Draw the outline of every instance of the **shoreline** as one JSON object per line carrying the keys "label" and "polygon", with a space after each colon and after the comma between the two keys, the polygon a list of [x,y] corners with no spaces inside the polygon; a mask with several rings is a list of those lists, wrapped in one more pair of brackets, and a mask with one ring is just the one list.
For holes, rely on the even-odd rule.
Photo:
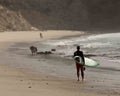
{"label": "shoreline", "polygon": [[[4,96],[25,96],[34,96],[32,95],[39,96],[76,96],[108,96],[109,94],[99,93],[95,90],[93,91],[89,90],[89,88],[91,89],[95,89],[93,88],[97,85],[89,85],[89,82],[77,82],[77,81],[72,79],[62,78],[57,77],[43,74],[34,74],[30,72],[30,70],[19,69],[12,67],[8,66],[8,64],[11,62],[7,61],[5,62],[9,62],[8,63],[7,65],[4,65],[4,63],[2,64],[0,64],[0,71],[1,75],[0,75],[2,79],[1,78],[0,83],[2,85],[0,88],[2,90],[4,89],[1,94]],[[23,42],[36,42],[38,39],[39,41],[41,40],[38,35],[36,39],[36,37],[35,36],[40,32],[35,33],[35,35],[32,34],[34,33],[29,34],[30,37],[31,35],[31,38],[25,37],[27,38],[20,38],[26,34],[28,37],[28,31],[27,34],[23,32],[24,35],[20,35],[20,33],[19,33],[14,36],[18,36],[19,38],[18,38],[16,37],[10,41],[9,41],[10,39],[8,38],[4,41],[6,42],[8,40],[8,45],[3,45],[2,50],[7,51],[6,50],[6,49],[8,49],[4,47],[9,47],[12,44]],[[49,34],[46,34],[47,32],[45,34],[44,40],[52,39],[54,38],[56,39],[59,38],[64,37],[64,34],[62,34],[62,36],[56,36],[58,34],[56,31],[54,34],[54,36],[52,35],[50,33],[48,37],[46,36]],[[68,32],[68,33],[65,35],[69,37],[69,35],[74,36],[79,34],[80,36],[80,33],[72,34]],[[24,63],[26,61],[23,61],[21,62],[21,59],[19,61],[19,58],[17,62],[19,62]],[[114,96],[115,95],[110,93],[110,95],[110,96]],[[9,36],[10,33],[6,35]],[[92,84],[94,84],[93,82],[92,80]],[[87,86],[88,88],[86,91]],[[53,37],[55,36],[57,38]],[[100,81],[98,82],[99,84],[100,82]],[[14,55],[9,55],[12,56]],[[30,62],[29,60],[28,63]],[[62,32],[64,33],[66,32]],[[12,34],[14,34],[13,32]],[[3,58],[2,60],[4,60]],[[94,81],[96,82],[98,81]],[[4,52],[3,53],[4,55]],[[5,48],[5,50],[4,49]]]}

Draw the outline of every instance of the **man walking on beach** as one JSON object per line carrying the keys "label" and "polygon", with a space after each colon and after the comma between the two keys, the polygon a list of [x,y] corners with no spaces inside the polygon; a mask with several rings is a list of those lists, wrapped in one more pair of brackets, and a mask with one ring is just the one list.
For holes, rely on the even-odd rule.
{"label": "man walking on beach", "polygon": [[84,74],[85,66],[84,68],[85,63],[84,56],[82,51],[80,51],[80,46],[77,46],[77,51],[74,52],[74,58],[76,56],[80,57],[79,60],[81,57],[81,61],[80,62],[76,62],[76,67],[78,80],[79,82],[79,73],[80,69],[81,71],[82,82],[84,79]]}
{"label": "man walking on beach", "polygon": [[41,32],[40,34],[40,38],[43,38],[43,36]]}

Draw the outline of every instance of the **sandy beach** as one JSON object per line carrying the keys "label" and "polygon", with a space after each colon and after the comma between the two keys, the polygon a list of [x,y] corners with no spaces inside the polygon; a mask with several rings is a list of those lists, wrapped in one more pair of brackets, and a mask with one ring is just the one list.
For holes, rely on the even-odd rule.
{"label": "sandy beach", "polygon": [[[75,31],[77,32],[68,31],[60,31],[60,32],[50,30],[52,31],[48,31],[40,32],[41,31],[33,32],[6,32],[0,33],[0,57],[0,87],[1,91],[0,92],[2,96],[119,96],[120,94],[118,88],[116,91],[114,88],[113,92],[109,92],[109,90],[103,90],[106,92],[99,91],[98,87],[95,86],[98,86],[100,84],[104,85],[109,85],[111,87],[109,84],[110,84],[110,82],[107,84],[104,82],[105,78],[104,79],[102,83],[101,84],[101,80],[96,79],[96,81],[88,82],[87,81],[83,82],[77,82],[75,77],[75,79],[73,79],[65,78],[53,76],[46,74],[35,74],[30,70],[26,68],[19,68],[12,66],[12,63],[18,63],[15,65],[20,64],[28,64],[32,63],[32,60],[31,60],[20,58],[17,56],[8,52],[8,50],[10,47],[11,46],[18,43],[28,43],[41,41],[41,42],[45,40],[52,39],[63,38],[61,37],[72,36],[82,35],[85,33],[84,32]],[[40,38],[40,33],[44,34],[43,35],[43,38]],[[94,77],[98,78],[97,77],[96,75],[99,75],[94,73]],[[15,62],[13,62],[13,61],[12,59],[11,61],[12,55]],[[94,89],[94,91],[88,90],[90,89]],[[44,63],[44,61],[39,62],[42,63]],[[102,76],[103,75],[100,75],[101,77],[103,80]],[[87,77],[90,78],[90,76]],[[95,84],[98,83],[98,85]],[[90,84],[91,82],[91,86]]]}

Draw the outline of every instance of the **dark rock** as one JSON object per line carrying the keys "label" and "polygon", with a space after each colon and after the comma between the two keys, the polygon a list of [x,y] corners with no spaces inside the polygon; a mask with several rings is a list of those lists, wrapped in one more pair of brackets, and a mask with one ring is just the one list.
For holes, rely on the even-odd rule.
{"label": "dark rock", "polygon": [[56,51],[56,49],[51,49],[51,51]]}

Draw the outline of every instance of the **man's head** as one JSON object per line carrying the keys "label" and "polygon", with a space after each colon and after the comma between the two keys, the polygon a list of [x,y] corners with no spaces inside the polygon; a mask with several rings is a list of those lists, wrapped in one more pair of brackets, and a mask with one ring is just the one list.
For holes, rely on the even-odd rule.
{"label": "man's head", "polygon": [[80,46],[77,46],[77,50],[80,50]]}

